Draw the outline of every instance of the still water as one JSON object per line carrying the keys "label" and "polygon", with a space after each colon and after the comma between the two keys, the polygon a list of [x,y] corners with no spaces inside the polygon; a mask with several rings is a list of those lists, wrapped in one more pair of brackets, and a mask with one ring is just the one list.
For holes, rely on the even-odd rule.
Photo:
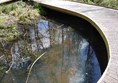
{"label": "still water", "polygon": [[[43,53],[46,52],[35,64],[33,67],[31,72],[29,76],[28,83],[96,83],[99,79],[101,75],[101,73],[98,61],[96,57],[96,55],[89,42],[76,32],[72,27],[67,25],[61,24],[52,20],[47,20],[39,19],[37,26],[33,27],[29,25],[27,29],[19,30],[22,34],[23,32],[23,37],[18,37],[20,38],[16,41],[14,43],[10,48],[11,57],[11,62],[6,66],[10,67],[7,69],[8,73],[1,76],[0,83],[25,83],[29,69],[34,60]],[[4,62],[5,64],[5,59]]]}

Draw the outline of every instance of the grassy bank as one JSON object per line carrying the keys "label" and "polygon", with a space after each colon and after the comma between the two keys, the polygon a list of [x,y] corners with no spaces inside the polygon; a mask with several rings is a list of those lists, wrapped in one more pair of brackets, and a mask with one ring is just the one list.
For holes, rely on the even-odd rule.
{"label": "grassy bank", "polygon": [[17,2],[16,2],[8,4],[4,4],[0,5],[0,41],[7,40],[11,40],[18,36],[20,34],[17,30],[21,27],[18,27],[19,23],[21,25],[34,25],[37,21],[40,16],[40,9],[38,4],[36,4],[33,6],[30,4],[26,4],[25,2],[19,1]]}
{"label": "grassy bank", "polygon": [[[7,4],[0,4],[0,81],[2,80],[2,76],[3,77],[6,70],[7,69],[8,69],[9,64],[12,63],[12,53],[11,49],[14,48],[14,44],[18,39],[19,38],[21,37],[19,36],[25,36],[24,34],[26,33],[22,32],[23,30],[28,28],[28,26],[30,26],[34,27],[37,23],[37,20],[41,17],[40,13],[41,15],[42,10],[39,5],[40,4],[34,3],[30,4],[30,3],[20,1],[16,1],[18,2],[15,2]],[[23,47],[23,51],[25,54],[27,50],[25,51]],[[27,55],[30,56],[30,54]]]}

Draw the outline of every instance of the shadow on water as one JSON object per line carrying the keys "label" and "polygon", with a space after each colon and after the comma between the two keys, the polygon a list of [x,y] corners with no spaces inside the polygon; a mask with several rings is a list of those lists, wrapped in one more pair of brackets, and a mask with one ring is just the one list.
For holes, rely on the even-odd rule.
{"label": "shadow on water", "polygon": [[108,61],[108,57],[106,48],[105,43],[102,38],[98,32],[90,23],[83,19],[75,16],[63,13],[61,13],[57,11],[56,11],[43,7],[46,11],[47,10],[48,15],[47,16],[47,17],[55,20],[59,22],[60,23],[65,24],[69,26],[70,26],[75,29],[75,31],[81,35],[81,36],[87,40],[94,50],[97,57],[98,61],[100,65],[101,73],[102,73],[102,75],[105,70],[107,66]]}
{"label": "shadow on water", "polygon": [[38,20],[38,24],[35,28],[31,26],[26,26],[29,28],[22,30],[19,31],[25,34],[21,38],[20,36],[19,40],[14,43],[11,48],[12,57],[12,61],[10,65],[11,67],[11,71],[2,78],[1,83],[25,83],[27,75],[27,71],[31,64],[36,58],[33,57],[37,57],[41,54],[46,51],[47,53],[39,59],[37,63],[34,66],[31,73],[29,78],[28,83],[75,83],[96,83],[99,79],[105,68],[107,63],[107,59],[105,63],[100,62],[105,58],[106,60],[106,51],[104,43],[98,33],[93,29],[92,25],[91,25],[82,19],[70,16],[71,15],[66,15],[62,13],[55,12],[51,10],[47,10],[47,12],[51,12],[46,17],[50,19],[40,19]]}

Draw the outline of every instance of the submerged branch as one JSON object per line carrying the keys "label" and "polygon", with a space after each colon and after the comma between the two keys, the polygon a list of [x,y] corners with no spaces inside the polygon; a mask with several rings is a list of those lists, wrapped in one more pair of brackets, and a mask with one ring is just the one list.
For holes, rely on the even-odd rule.
{"label": "submerged branch", "polygon": [[12,58],[12,62],[9,68],[5,73],[8,74],[12,67],[14,63],[14,56],[13,51],[13,47],[11,47],[11,52]]}
{"label": "submerged branch", "polygon": [[32,69],[34,65],[41,57],[47,53],[48,52],[45,52],[39,56],[32,64],[30,68],[27,76],[26,81],[25,83],[28,83],[28,80]]}
{"label": "submerged branch", "polygon": [[1,57],[0,55],[0,59],[5,56],[3,54]]}

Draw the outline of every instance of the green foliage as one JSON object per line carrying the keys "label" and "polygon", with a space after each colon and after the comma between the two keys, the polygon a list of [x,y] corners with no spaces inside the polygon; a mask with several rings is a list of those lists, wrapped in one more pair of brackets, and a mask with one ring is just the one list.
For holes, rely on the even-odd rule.
{"label": "green foliage", "polygon": [[0,14],[5,14],[7,16],[13,16],[14,17],[16,22],[18,23],[25,24],[33,24],[35,20],[36,21],[40,16],[40,13],[39,15],[40,9],[41,9],[39,5],[34,7],[29,4],[25,4],[27,3],[21,1],[11,4],[0,6]]}
{"label": "green foliage", "polygon": [[34,2],[33,5],[34,9],[36,9],[40,14],[45,15],[46,13],[40,5],[39,3]]}
{"label": "green foliage", "polygon": [[118,1],[116,0],[103,0],[99,3],[96,3],[102,6],[109,7],[113,8],[118,9]]}
{"label": "green foliage", "polygon": [[0,10],[2,13],[9,14],[11,10],[12,12],[15,8],[16,10],[16,5],[12,4],[10,5],[5,5],[1,6]]}
{"label": "green foliage", "polygon": [[[1,15],[0,18],[0,42],[3,41],[9,41],[16,38],[19,34],[17,30],[16,31],[16,26],[15,26],[13,21],[10,20],[11,18],[9,16],[5,15]],[[13,20],[13,18],[11,19]]]}
{"label": "green foliage", "polygon": [[32,9],[34,8],[30,5],[25,4],[27,3],[22,2],[22,5],[21,3],[19,4],[18,5],[18,6],[15,10],[11,11],[10,15],[14,15],[16,18],[17,23],[26,24],[33,24],[35,20],[36,22],[37,20],[38,19],[40,15],[39,14],[39,10],[35,9]]}
{"label": "green foliage", "polygon": [[85,3],[98,5],[106,7],[115,8],[113,9],[118,9],[118,0],[69,0],[71,1],[84,2]]}
{"label": "green foliage", "polygon": [[19,37],[19,33],[15,28],[15,26],[11,25],[8,26],[4,28],[0,28],[0,42],[3,41],[9,41],[15,39],[18,35]]}
{"label": "green foliage", "polygon": [[7,16],[0,16],[0,28],[3,28],[4,27],[3,23],[4,24],[6,17]]}
{"label": "green foliage", "polygon": [[17,15],[16,13],[16,20],[18,23],[25,24],[34,24],[34,22],[36,22],[38,20],[39,16],[40,16],[38,11],[36,10],[38,9],[32,9],[32,7],[30,6],[25,7],[27,8],[19,8],[16,10],[14,11],[18,13]]}
{"label": "green foliage", "polygon": [[17,28],[21,28],[17,26],[17,24],[28,25],[32,25],[36,24],[38,19],[40,16],[40,14],[38,13],[43,12],[42,7],[41,9],[40,5],[35,3],[34,6],[33,6],[29,4],[24,3],[26,2],[19,1],[17,2],[15,2],[11,4],[4,4],[0,6],[0,41],[3,40],[1,41],[6,40],[4,41],[9,40],[11,40],[17,37],[19,34],[17,30]]}

